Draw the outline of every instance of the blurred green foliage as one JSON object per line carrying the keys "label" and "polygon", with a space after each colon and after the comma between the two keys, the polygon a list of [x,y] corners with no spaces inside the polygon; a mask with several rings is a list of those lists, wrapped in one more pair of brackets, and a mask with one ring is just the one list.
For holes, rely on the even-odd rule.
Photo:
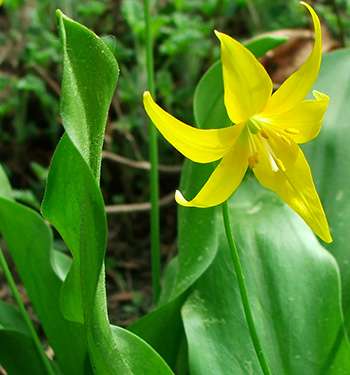
{"label": "blurred green foliage", "polygon": [[[63,131],[59,116],[59,104],[62,58],[61,48],[58,39],[54,12],[58,7],[69,16],[93,30],[108,44],[120,63],[121,75],[110,113],[105,140],[105,149],[132,159],[148,160],[147,123],[142,104],[142,93],[146,89],[145,34],[142,0],[83,0],[78,2],[71,0],[40,0],[30,2],[23,0],[5,0],[0,9],[0,157],[16,189],[32,189],[39,200],[43,191],[43,184],[35,169],[31,168],[32,162],[47,167],[53,150]],[[218,29],[243,41],[262,32],[282,28],[307,27],[307,15],[296,1],[238,0],[164,0],[154,1],[152,21],[154,43],[157,101],[177,117],[188,123],[194,124],[192,109],[194,90],[201,76],[219,58],[220,50],[213,30]],[[112,184],[114,188],[105,187],[104,193],[110,203],[143,200],[147,195],[148,178],[146,173],[105,163],[103,169],[102,186]],[[337,38],[345,40],[344,30],[349,30],[349,19],[345,16],[350,4],[342,0],[318,1],[314,4]],[[160,161],[164,164],[177,164],[183,159],[164,142],[160,141]],[[119,168],[117,189],[114,182],[115,168]]]}

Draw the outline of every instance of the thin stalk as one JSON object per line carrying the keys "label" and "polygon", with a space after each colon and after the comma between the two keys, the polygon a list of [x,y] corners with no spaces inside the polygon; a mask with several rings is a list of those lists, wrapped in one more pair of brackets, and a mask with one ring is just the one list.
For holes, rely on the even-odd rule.
{"label": "thin stalk", "polygon": [[2,269],[5,277],[13,295],[14,299],[16,302],[20,312],[29,330],[29,331],[39,355],[41,358],[46,370],[49,375],[56,375],[52,367],[49,359],[46,355],[44,351],[34,326],[28,314],[21,298],[10,270],[7,263],[1,247],[0,248],[0,266]]}
{"label": "thin stalk", "polygon": [[[151,167],[150,176],[151,223],[151,246],[152,268],[152,272],[154,303],[157,303],[160,293],[160,271],[161,267],[160,258],[160,235],[159,212],[159,190],[158,167],[158,150],[157,135],[156,128],[150,120],[149,125],[149,151]],[[144,12],[146,31],[146,59],[147,71],[148,89],[154,98],[154,74],[153,51],[153,45],[151,27],[151,7],[150,0],[144,0]]]}
{"label": "thin stalk", "polygon": [[262,370],[265,375],[271,375],[271,373],[264,355],[257,332],[255,326],[251,310],[243,273],[239,257],[236,246],[234,240],[230,222],[228,204],[226,200],[222,205],[222,210],[223,216],[226,235],[230,251],[231,257],[233,262],[238,284],[242,302],[247,323],[252,341]]}

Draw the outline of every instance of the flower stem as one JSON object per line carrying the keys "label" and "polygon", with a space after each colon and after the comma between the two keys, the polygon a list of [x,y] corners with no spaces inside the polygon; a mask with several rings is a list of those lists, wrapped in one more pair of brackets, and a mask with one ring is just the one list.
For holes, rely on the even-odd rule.
{"label": "flower stem", "polygon": [[[151,247],[152,269],[152,277],[153,287],[154,303],[157,303],[160,293],[160,271],[161,267],[160,258],[160,240],[159,209],[158,154],[157,132],[155,127],[151,121],[149,123],[149,150],[151,169],[150,175],[151,225]],[[147,70],[148,90],[154,98],[154,75],[153,52],[153,48],[151,26],[151,17],[150,0],[144,0],[144,12],[146,31],[146,58]]]}
{"label": "flower stem", "polygon": [[56,375],[52,367],[49,359],[46,355],[44,351],[34,326],[27,312],[13,278],[10,270],[7,263],[1,247],[0,248],[0,266],[2,269],[5,277],[13,295],[14,299],[16,302],[20,312],[28,328],[34,344],[36,348],[46,370],[48,375]]}
{"label": "flower stem", "polygon": [[263,352],[257,332],[255,326],[251,310],[243,273],[239,257],[233,236],[229,215],[228,203],[226,200],[222,205],[222,210],[223,216],[226,235],[227,238],[231,256],[236,274],[237,280],[242,302],[247,323],[252,341],[262,370],[265,375],[271,375],[268,365]]}

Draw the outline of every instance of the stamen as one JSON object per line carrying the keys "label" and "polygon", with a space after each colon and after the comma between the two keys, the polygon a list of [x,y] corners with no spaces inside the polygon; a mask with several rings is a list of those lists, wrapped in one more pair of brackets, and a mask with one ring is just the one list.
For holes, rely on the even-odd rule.
{"label": "stamen", "polygon": [[248,126],[248,140],[250,155],[248,158],[248,164],[251,169],[253,169],[259,161],[259,155],[255,141],[254,134],[251,134],[251,130]]}
{"label": "stamen", "polygon": [[251,169],[253,169],[259,161],[259,153],[256,151],[254,154],[248,157],[248,164]]}
{"label": "stamen", "polygon": [[273,172],[277,172],[279,169],[279,168],[274,159],[272,155],[268,152],[268,155],[271,167],[273,171]]}
{"label": "stamen", "polygon": [[[282,170],[285,169],[282,162],[277,158],[267,141],[264,139],[262,139],[262,141],[264,145],[267,152],[268,157],[270,162],[271,167],[273,171],[273,172],[277,172],[279,170],[279,166],[280,166]],[[282,167],[283,165],[283,169]],[[281,165],[278,165],[279,164]]]}
{"label": "stamen", "polygon": [[262,136],[263,137],[268,140],[269,138],[268,134],[267,134],[263,128],[262,128],[260,132]]}
{"label": "stamen", "polygon": [[248,159],[248,164],[251,169],[253,169],[256,165],[255,161],[253,156],[249,156]]}
{"label": "stamen", "polygon": [[276,158],[275,157],[275,161],[278,167],[284,172],[286,169],[283,163],[280,159]]}
{"label": "stamen", "polygon": [[288,128],[284,129],[285,132],[289,134],[295,135],[299,133],[299,130],[294,128]]}
{"label": "stamen", "polygon": [[283,141],[287,144],[290,145],[291,143],[289,139],[283,135],[280,135],[280,136],[282,140]]}

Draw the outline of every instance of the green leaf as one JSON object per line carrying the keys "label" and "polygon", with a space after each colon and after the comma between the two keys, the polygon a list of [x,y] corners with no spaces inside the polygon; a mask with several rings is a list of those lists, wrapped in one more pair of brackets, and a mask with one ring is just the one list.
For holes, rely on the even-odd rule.
{"label": "green leaf", "polygon": [[3,345],[0,345],[0,362],[9,375],[21,375],[25,373],[43,375],[47,374],[47,369],[43,364],[42,359],[39,355],[31,337],[27,326],[22,317],[22,316],[16,307],[3,301],[0,301],[0,341]]}
{"label": "green leaf", "polygon": [[61,42],[63,47],[64,63],[61,102],[61,116],[65,129],[71,140],[89,164],[98,182],[100,173],[101,154],[108,111],[112,96],[114,92],[119,74],[119,68],[116,60],[107,46],[92,32],[83,26],[63,15],[60,10],[56,14]]}
{"label": "green leaf", "polygon": [[79,151],[75,148],[69,137],[65,134],[58,145],[51,163],[45,196],[42,206],[43,214],[59,232],[73,255],[73,261],[72,266],[63,285],[61,297],[63,312],[67,318],[85,324],[90,353],[96,362],[92,364],[99,369],[103,367],[106,374],[110,372],[106,367],[108,362],[105,358],[112,357],[116,349],[112,339],[106,312],[106,300],[103,275],[104,271],[103,262],[106,244],[107,228],[103,199],[95,178]]}
{"label": "green leaf", "polygon": [[181,308],[185,300],[186,294],[184,294],[143,317],[127,328],[129,330],[138,335],[154,348],[164,359],[171,368],[175,367],[177,358],[179,353],[179,344],[184,333],[184,331],[181,316]]}
{"label": "green leaf", "polygon": [[61,297],[63,311],[67,318],[84,324],[90,359],[95,374],[111,375],[142,374],[172,374],[165,362],[144,342],[130,333],[119,328],[111,327],[108,320],[105,284],[104,260],[107,236],[107,224],[104,204],[101,192],[98,186],[101,160],[101,151],[107,114],[118,76],[118,66],[112,54],[105,44],[90,31],[58,12],[58,20],[65,59],[61,108],[63,122],[66,132],[56,149],[49,171],[46,191],[42,207],[42,213],[55,227],[61,235],[73,255],[73,262],[63,285]]}
{"label": "green leaf", "polygon": [[[155,374],[160,375],[173,375],[173,373],[161,357],[149,345],[134,334],[126,330],[116,326],[111,326],[113,336],[118,345],[118,350],[122,353],[124,353],[123,360],[123,365],[117,373],[120,374],[127,374],[153,375]],[[126,370],[121,370],[123,366]]]}
{"label": "green leaf", "polygon": [[[43,216],[57,229],[72,253],[73,257],[72,266],[64,283],[61,296],[62,310],[66,318],[80,323],[84,323],[84,311],[82,293],[89,289],[87,306],[90,310],[93,303],[100,273],[102,268],[106,244],[107,228],[103,199],[91,170],[71,141],[65,133],[57,147],[51,163],[45,195],[42,207]],[[81,267],[87,267],[86,281],[87,285],[81,285]]]}
{"label": "green leaf", "polygon": [[95,374],[111,374],[121,368],[119,364],[123,362],[113,340],[107,317],[104,277],[104,261],[107,233],[107,227],[103,199],[97,183],[100,174],[101,152],[108,111],[119,73],[117,62],[108,48],[98,37],[85,27],[71,20],[58,11],[57,18],[64,57],[64,66],[61,103],[61,114],[66,133],[61,140],[55,152],[50,169],[42,209],[43,215],[57,228],[73,256],[72,266],[63,285],[61,298],[63,311],[67,318],[84,324],[89,353]]}
{"label": "green leaf", "polygon": [[47,375],[47,370],[43,365],[42,361],[38,354],[37,350],[31,338],[21,332],[14,330],[0,329],[0,341],[3,345],[0,345],[0,362],[8,375],[21,375],[26,374]]}
{"label": "green leaf", "polygon": [[320,135],[313,141],[303,146],[313,172],[315,183],[318,190],[328,218],[333,239],[333,243],[324,245],[336,258],[340,269],[342,290],[342,299],[344,314],[348,315],[350,311],[350,245],[347,230],[350,213],[350,171],[348,167],[350,160],[349,146],[350,142],[350,129],[349,125],[350,109],[349,105],[350,97],[350,72],[348,68],[350,61],[350,50],[340,50],[324,55],[320,73],[314,88],[327,94],[330,98],[329,106],[326,112]]}
{"label": "green leaf", "polygon": [[[301,219],[273,194],[260,187],[254,177],[247,179],[232,197],[230,207],[234,233],[241,260],[257,330],[272,373],[293,375],[302,374],[347,374],[350,364],[350,348],[344,331],[339,296],[339,272],[334,258],[320,246],[314,235]],[[194,286],[191,294],[183,308],[183,319],[188,340],[191,374],[262,374],[251,341],[243,312],[235,276],[222,227],[223,223],[218,219],[217,233],[220,238],[220,244],[217,256],[212,264]]]}
{"label": "green leaf", "polygon": [[[3,236],[38,317],[41,323],[59,364],[65,374],[89,374],[89,367],[85,364],[87,354],[84,339],[83,326],[67,321],[62,315],[59,303],[60,291],[62,283],[53,270],[51,266],[52,236],[51,231],[43,219],[34,211],[15,202],[0,197],[0,231]],[[18,340],[17,336],[9,339]]]}
{"label": "green leaf", "polygon": [[20,332],[25,335],[30,336],[30,332],[18,309],[13,305],[4,301],[0,301],[0,329],[7,329],[14,330]]}
{"label": "green leaf", "polygon": [[264,55],[269,51],[273,49],[286,42],[289,38],[284,36],[274,36],[270,35],[270,36],[266,35],[268,36],[261,36],[250,40],[245,43],[245,46],[253,53],[255,57],[259,58]]}

